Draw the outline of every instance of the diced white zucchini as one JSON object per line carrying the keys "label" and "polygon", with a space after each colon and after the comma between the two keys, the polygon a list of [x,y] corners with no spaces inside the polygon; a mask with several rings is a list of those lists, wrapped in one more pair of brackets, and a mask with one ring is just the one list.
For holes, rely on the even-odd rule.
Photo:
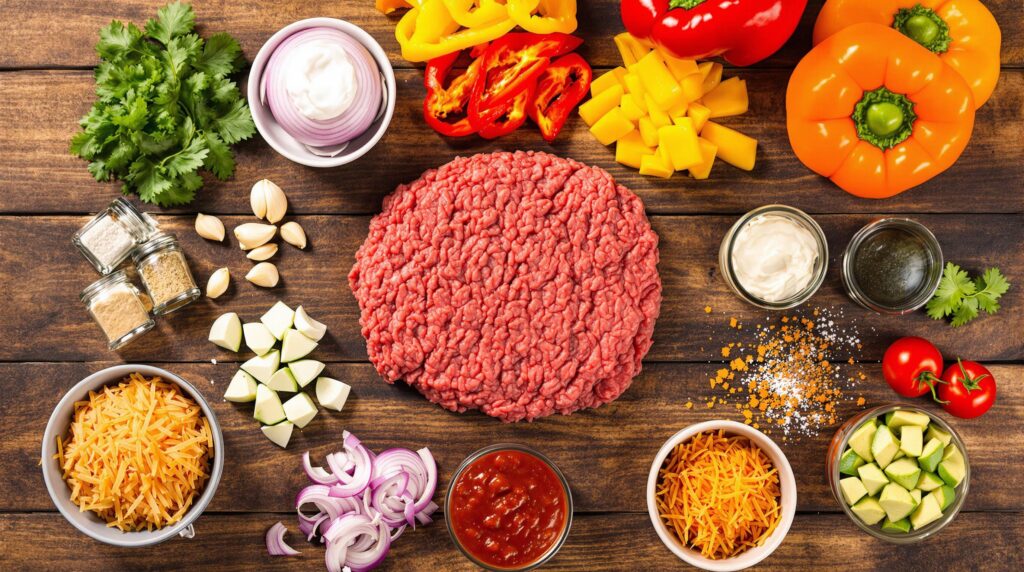
{"label": "diced white zucchini", "polygon": [[236,313],[230,312],[222,315],[216,319],[211,327],[209,335],[209,340],[220,347],[235,352],[239,350],[242,338],[242,329],[240,319]]}
{"label": "diced white zucchini", "polygon": [[314,418],[317,413],[317,409],[311,398],[305,393],[298,393],[283,404],[284,411],[288,420],[300,428],[304,427]]}
{"label": "diced white zucchini", "polygon": [[273,425],[287,419],[280,399],[276,392],[263,385],[257,385],[254,414],[254,418],[264,424]]}
{"label": "diced white zucchini", "polygon": [[304,387],[317,378],[317,376],[325,369],[325,364],[316,360],[307,359],[290,362],[288,367],[299,386]]}
{"label": "diced white zucchini", "polygon": [[284,334],[281,353],[281,362],[288,363],[303,358],[313,351],[318,346],[317,342],[307,337],[297,330],[293,329],[287,329]]}
{"label": "diced white zucchini", "polygon": [[280,365],[280,354],[277,350],[273,350],[262,356],[255,357],[248,360],[241,365],[241,369],[252,375],[254,378],[262,383],[268,383]]}
{"label": "diced white zucchini", "polygon": [[344,383],[334,379],[326,377],[321,377],[317,379],[316,388],[317,401],[324,407],[337,411],[341,411],[345,404],[350,392],[350,386]]}
{"label": "diced white zucchini", "polygon": [[277,340],[266,326],[260,322],[248,323],[243,325],[243,331],[246,346],[252,351],[258,355],[264,355],[275,347]]}
{"label": "diced white zucchini", "polygon": [[286,367],[282,367],[278,371],[274,373],[270,380],[266,383],[267,387],[276,391],[294,392],[298,391],[298,385],[290,370]]}
{"label": "diced white zucchini", "polygon": [[292,422],[284,421],[274,425],[265,425],[260,428],[265,436],[274,443],[283,448],[286,448],[290,440],[294,426]]}
{"label": "diced white zucchini", "polygon": [[284,334],[293,324],[295,312],[281,301],[278,301],[275,305],[262,316],[260,320],[269,330],[274,337],[279,340],[283,339]]}
{"label": "diced white zucchini", "polygon": [[294,324],[295,328],[309,338],[315,341],[319,341],[326,334],[327,326],[313,319],[309,316],[301,305],[295,310]]}
{"label": "diced white zucchini", "polygon": [[238,370],[230,382],[224,394],[224,399],[228,401],[241,403],[254,401],[256,399],[257,383],[255,379],[249,374],[242,370]]}

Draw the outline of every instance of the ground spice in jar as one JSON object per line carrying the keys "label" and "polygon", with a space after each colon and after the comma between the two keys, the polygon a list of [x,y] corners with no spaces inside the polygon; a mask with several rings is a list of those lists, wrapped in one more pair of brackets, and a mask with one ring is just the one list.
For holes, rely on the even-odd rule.
{"label": "ground spice in jar", "polygon": [[189,270],[181,252],[160,252],[147,259],[147,264],[140,269],[141,273],[155,305],[159,306],[189,290],[196,287],[193,281]]}
{"label": "ground spice in jar", "polygon": [[141,298],[141,294],[129,281],[122,270],[101,278],[82,291],[81,299],[106,336],[109,349],[115,349],[123,345],[138,335],[151,329],[154,324],[144,303]]}
{"label": "ground spice in jar", "polygon": [[84,247],[88,249],[103,266],[108,267],[115,265],[118,261],[123,260],[126,255],[135,245],[135,239],[122,224],[112,216],[108,215],[97,220],[95,224],[91,225],[80,235],[79,239]]}

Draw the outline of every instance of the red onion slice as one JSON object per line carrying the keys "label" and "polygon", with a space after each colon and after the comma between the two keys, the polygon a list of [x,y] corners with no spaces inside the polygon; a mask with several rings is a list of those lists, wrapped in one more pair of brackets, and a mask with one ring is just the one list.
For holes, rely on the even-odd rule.
{"label": "red onion slice", "polygon": [[265,540],[269,554],[273,556],[292,556],[299,555],[300,552],[292,548],[284,542],[284,535],[288,529],[280,522],[278,522],[267,531]]}
{"label": "red onion slice", "polygon": [[303,465],[305,473],[311,482],[322,485],[332,485],[338,481],[338,477],[330,473],[321,467],[312,467],[309,453],[308,451],[303,454]]}

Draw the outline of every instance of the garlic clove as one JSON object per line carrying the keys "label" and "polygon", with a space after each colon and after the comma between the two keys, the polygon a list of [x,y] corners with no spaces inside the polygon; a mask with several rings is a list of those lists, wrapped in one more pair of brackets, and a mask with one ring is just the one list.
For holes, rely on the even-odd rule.
{"label": "garlic clove", "polygon": [[198,213],[195,222],[195,230],[202,238],[219,242],[224,240],[225,235],[225,228],[221,220],[215,216],[206,215]]}
{"label": "garlic clove", "polygon": [[274,237],[277,231],[277,226],[258,223],[246,223],[235,227],[233,232],[243,250],[250,250],[265,244]]}
{"label": "garlic clove", "polygon": [[276,254],[278,250],[278,244],[270,243],[255,248],[249,251],[246,255],[250,260],[261,261],[268,260]]}
{"label": "garlic clove", "polygon": [[266,193],[264,187],[269,181],[265,179],[262,179],[254,184],[251,190],[250,197],[250,201],[251,207],[256,217],[261,219],[265,217],[267,209],[266,202]]}
{"label": "garlic clove", "polygon": [[217,270],[211,275],[208,281],[206,289],[206,294],[210,299],[215,299],[224,294],[228,287],[230,282],[230,273],[228,268],[224,267]]}
{"label": "garlic clove", "polygon": [[246,279],[257,286],[268,288],[274,287],[278,284],[279,278],[278,270],[274,264],[267,262],[261,262],[253,267],[246,275]]}
{"label": "garlic clove", "polygon": [[281,226],[280,230],[282,238],[288,243],[300,249],[304,249],[307,244],[307,239],[303,229],[297,222],[291,221]]}
{"label": "garlic clove", "polygon": [[288,203],[286,195],[278,185],[268,180],[264,179],[262,182],[264,183],[263,188],[265,194],[266,216],[268,222],[275,224],[283,219],[287,211]]}

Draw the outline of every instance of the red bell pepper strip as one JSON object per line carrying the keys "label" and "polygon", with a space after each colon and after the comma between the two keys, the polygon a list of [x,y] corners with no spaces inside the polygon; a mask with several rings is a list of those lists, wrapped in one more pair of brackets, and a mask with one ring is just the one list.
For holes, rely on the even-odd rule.
{"label": "red bell pepper strip", "polygon": [[480,126],[478,134],[485,139],[492,139],[500,137],[518,129],[525,121],[528,115],[527,108],[534,98],[535,84],[527,87],[514,97],[503,104],[501,110],[485,125]]}
{"label": "red bell pepper strip", "polygon": [[528,112],[529,116],[538,126],[544,139],[549,142],[555,139],[573,110],[589,91],[592,78],[592,70],[586,61],[576,53],[571,53],[553,61],[540,75],[537,80],[536,95],[529,101]]}
{"label": "red bell pepper strip", "polygon": [[706,58],[720,55],[732,65],[747,66],[763,60],[778,50],[792,35],[807,4],[807,0],[621,0],[621,16],[626,29],[636,37],[649,40],[680,58]]}
{"label": "red bell pepper strip", "polygon": [[446,89],[445,82],[451,68],[461,53],[459,51],[430,60],[427,64],[424,79],[426,94],[423,111],[425,120],[432,128],[443,135],[456,137],[469,135],[477,131],[468,118],[468,108],[473,88],[480,76],[481,60],[477,59],[472,62],[464,73],[452,79]]}

